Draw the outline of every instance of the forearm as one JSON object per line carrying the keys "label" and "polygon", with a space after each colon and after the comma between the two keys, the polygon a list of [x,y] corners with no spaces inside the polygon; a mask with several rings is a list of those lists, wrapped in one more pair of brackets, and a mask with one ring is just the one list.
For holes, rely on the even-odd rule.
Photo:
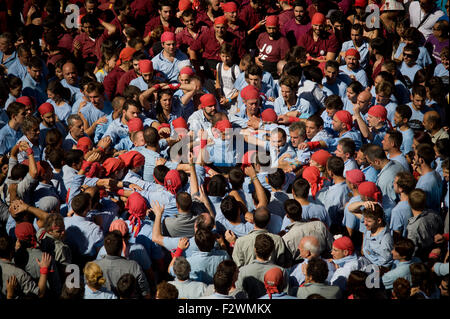
{"label": "forearm", "polygon": [[360,114],[355,114],[355,117],[357,121],[360,131],[363,137],[367,139],[372,140],[372,135],[367,125],[363,119]]}
{"label": "forearm", "polygon": [[33,206],[28,205],[27,211],[31,213],[37,218],[42,221],[45,221],[47,217],[49,214],[41,209]]}
{"label": "forearm", "polygon": [[43,298],[45,294],[46,290],[47,276],[47,274],[42,274],[41,272],[39,279],[38,285],[39,289],[39,293],[38,297],[41,298]]}
{"label": "forearm", "polygon": [[195,164],[190,164],[190,187],[191,195],[197,194],[199,191],[198,180],[195,168]]}
{"label": "forearm", "polygon": [[164,248],[163,239],[161,228],[161,215],[155,215],[155,218],[153,226],[152,235],[152,241]]}
{"label": "forearm", "polygon": [[194,88],[183,95],[180,100],[183,105],[187,105],[190,102],[194,95],[196,91]]}
{"label": "forearm", "polygon": [[38,177],[37,167],[35,159],[33,154],[29,154],[31,155],[28,155],[29,165],[29,173],[32,178],[35,179]]}
{"label": "forearm", "polygon": [[99,21],[104,28],[108,31],[108,35],[111,35],[115,33],[116,31],[116,27],[113,25],[104,21],[99,19]]}
{"label": "forearm", "polygon": [[268,203],[266,195],[263,187],[257,176],[254,176],[252,179],[253,184],[255,187],[256,194],[258,199],[258,203],[257,207],[260,207],[267,206]]}
{"label": "forearm", "polygon": [[360,208],[364,205],[364,202],[362,201],[358,201],[360,202],[355,202],[348,205],[348,209],[350,212],[355,214],[356,213],[360,212]]}

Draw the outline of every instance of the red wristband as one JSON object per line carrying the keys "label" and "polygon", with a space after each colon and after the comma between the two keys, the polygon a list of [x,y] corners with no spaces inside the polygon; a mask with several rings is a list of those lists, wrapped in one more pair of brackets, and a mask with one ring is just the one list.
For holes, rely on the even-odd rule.
{"label": "red wristband", "polygon": [[81,169],[86,171],[93,163],[88,161],[83,161],[83,163]]}
{"label": "red wristband", "polygon": [[313,150],[319,147],[320,147],[320,143],[319,141],[315,141],[313,142],[307,142],[307,144],[310,150]]}
{"label": "red wristband", "polygon": [[155,90],[159,90],[161,86],[160,84],[155,84],[152,86]]}
{"label": "red wristband", "polygon": [[229,244],[230,247],[234,247],[235,246],[235,242],[233,242]]}
{"label": "red wristband", "polygon": [[49,271],[48,268],[49,267],[41,267],[40,270],[40,274],[47,275]]}
{"label": "red wristband", "polygon": [[447,234],[443,234],[444,239],[447,241],[449,241],[449,233],[445,233]]}
{"label": "red wristband", "polygon": [[182,256],[183,252],[184,251],[180,248],[178,246],[175,252],[173,257],[178,257]]}
{"label": "red wristband", "polygon": [[182,85],[179,83],[175,83],[177,84],[168,84],[169,88],[172,90],[176,90]]}
{"label": "red wristband", "polygon": [[208,174],[211,169],[210,167],[206,166],[204,166],[205,172]]}
{"label": "red wristband", "polygon": [[120,196],[124,196],[124,189],[119,189],[117,192],[118,195]]}
{"label": "red wristband", "polygon": [[292,123],[300,121],[300,119],[296,117],[290,116],[289,118],[289,122]]}
{"label": "red wristband", "polygon": [[99,146],[96,148],[101,152],[105,152],[104,148],[103,148]]}
{"label": "red wristband", "polygon": [[33,155],[33,153],[34,153],[32,148],[30,146],[26,151],[26,152],[28,156]]}
{"label": "red wristband", "polygon": [[201,141],[200,139],[200,146],[202,150],[205,146],[206,148],[207,142],[207,140],[206,139],[202,139]]}

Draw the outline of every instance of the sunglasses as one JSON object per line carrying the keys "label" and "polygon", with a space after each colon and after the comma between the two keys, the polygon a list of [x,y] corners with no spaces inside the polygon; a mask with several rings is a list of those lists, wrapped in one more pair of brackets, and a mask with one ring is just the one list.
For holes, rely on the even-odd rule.
{"label": "sunglasses", "polygon": [[405,54],[404,52],[403,56],[406,57],[412,58],[415,56],[412,54]]}

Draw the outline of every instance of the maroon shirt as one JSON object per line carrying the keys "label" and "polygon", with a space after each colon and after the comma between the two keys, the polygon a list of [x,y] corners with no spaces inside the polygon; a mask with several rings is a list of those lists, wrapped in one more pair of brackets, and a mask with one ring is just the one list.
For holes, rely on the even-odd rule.
{"label": "maroon shirt", "polygon": [[288,9],[290,10],[285,10],[281,12],[278,16],[279,22],[279,27],[281,28],[285,23],[293,18],[294,18],[294,10],[292,9]]}
{"label": "maroon shirt", "polygon": [[134,69],[128,71],[120,77],[120,79],[118,82],[116,92],[115,90],[116,95],[122,95],[124,90],[129,84],[132,80],[138,77],[138,75],[135,71]]}
{"label": "maroon shirt", "polygon": [[180,46],[183,50],[183,47],[186,48],[190,46],[194,41],[196,39],[203,33],[208,32],[209,28],[205,26],[202,26],[198,29],[196,38],[194,39],[192,35],[191,35],[186,27],[180,32],[176,34],[176,40],[178,49]]}
{"label": "maroon shirt", "polygon": [[247,34],[246,27],[244,23],[240,20],[238,20],[237,23],[237,27],[234,29],[232,29],[229,25],[227,30],[235,35],[240,38],[241,41],[244,42]]}
{"label": "maroon shirt", "polygon": [[[144,33],[144,37],[146,36],[153,30],[162,24],[161,20],[159,15],[157,16],[152,18],[146,23]],[[167,29],[165,26],[164,31],[166,31],[175,32],[176,28],[179,24],[176,20],[177,19],[170,19],[169,22],[169,26]]]}
{"label": "maroon shirt", "polygon": [[314,41],[313,36],[313,30],[311,29],[301,37],[299,41],[299,45],[305,48],[307,52],[313,57],[326,56],[328,52],[337,53],[339,49],[339,44],[334,34],[327,32],[325,37],[319,37],[317,42]]}
{"label": "maroon shirt", "polygon": [[[96,62],[101,59],[101,45],[105,39],[109,37],[107,29],[105,29],[103,33],[97,39],[93,40],[84,32],[83,32],[75,37],[74,42],[77,41],[81,44],[81,48],[82,58],[85,59],[91,60]],[[72,45],[72,53],[74,48]]]}
{"label": "maroon shirt", "polygon": [[196,23],[204,26],[211,27],[214,25],[214,22],[212,21],[211,20],[205,11],[201,11],[203,12],[199,12],[197,15]]}
{"label": "maroon shirt", "polygon": [[[220,57],[219,53],[220,49],[220,45],[215,36],[215,31],[213,26],[207,32],[203,33],[195,40],[190,47],[191,50],[198,51],[203,48],[203,53],[202,55],[204,59],[208,59],[220,61]],[[228,43],[233,46],[237,53],[240,58],[245,54],[240,39],[232,33],[227,32],[224,38],[224,42]]]}
{"label": "maroon shirt", "polygon": [[115,68],[108,73],[103,82],[103,85],[105,89],[105,93],[109,101],[112,101],[115,95],[116,90],[119,80],[126,72],[118,66],[115,67]]}
{"label": "maroon shirt", "polygon": [[248,27],[246,28],[249,30],[252,28],[259,22],[264,18],[261,13],[257,12],[256,10],[252,8],[250,4],[249,4],[242,6],[242,8],[241,8],[238,16],[240,20],[244,21]]}
{"label": "maroon shirt", "polygon": [[130,7],[131,11],[131,15],[135,18],[139,16],[143,16],[150,17],[154,16],[158,12],[154,9],[153,5],[152,0],[135,0],[131,3]]}
{"label": "maroon shirt", "polygon": [[273,62],[277,62],[280,60],[284,59],[285,54],[289,51],[290,48],[288,40],[284,37],[280,35],[277,39],[271,40],[267,32],[262,32],[258,37],[256,44],[259,50],[259,56],[258,56],[261,61]]}
{"label": "maroon shirt", "polygon": [[59,42],[58,43],[58,47],[63,48],[69,51],[72,51],[73,39],[72,35],[68,33],[64,33],[64,34],[59,36],[58,38]]}

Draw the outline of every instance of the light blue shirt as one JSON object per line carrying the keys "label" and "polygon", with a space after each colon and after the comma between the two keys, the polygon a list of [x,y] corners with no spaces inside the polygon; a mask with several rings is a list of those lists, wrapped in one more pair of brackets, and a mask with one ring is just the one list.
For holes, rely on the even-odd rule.
{"label": "light blue shirt", "polygon": [[99,226],[92,222],[88,221],[85,217],[79,216],[75,214],[74,216],[64,218],[64,222],[66,231],[66,241],[69,246],[77,251],[82,255],[96,256],[97,253],[96,248],[100,248],[103,244],[103,234]]}
{"label": "light blue shirt", "polygon": [[7,154],[17,143],[22,136],[23,135],[20,129],[20,127],[17,131],[11,128],[7,122],[6,125],[1,128],[0,131],[0,154]]}
{"label": "light blue shirt", "polygon": [[400,151],[405,155],[412,151],[413,150],[412,147],[414,135],[414,133],[412,129],[408,128],[406,131],[402,131],[398,129],[399,132],[401,132],[403,139],[402,144],[400,148]]}
{"label": "light blue shirt", "polygon": [[[437,65],[434,71],[434,74],[432,75],[439,77],[449,77],[449,70],[445,69],[444,65],[441,63]],[[447,81],[448,83],[448,80]]]}
{"label": "light blue shirt", "polygon": [[386,226],[380,233],[373,237],[368,229],[364,234],[363,245],[363,252],[365,257],[373,264],[378,265],[376,266],[390,267],[393,261],[392,257],[393,241],[389,228]]}
{"label": "light blue shirt", "polygon": [[368,78],[366,72],[360,66],[357,70],[353,70],[349,69],[347,65],[343,65],[339,67],[339,78],[343,81],[348,85],[353,81],[350,76],[354,76],[359,83],[365,88],[368,86]]}
{"label": "light blue shirt", "polygon": [[388,196],[393,202],[397,202],[397,194],[395,193],[393,183],[396,176],[398,172],[406,171],[401,164],[395,161],[390,160],[383,168],[379,173],[377,177],[376,185],[380,188],[382,194]]}
{"label": "light blue shirt", "polygon": [[27,73],[23,81],[23,85],[22,94],[24,96],[34,97],[38,106],[46,102],[48,98],[46,90],[47,88],[47,83],[43,76],[41,76],[41,78],[40,82],[35,81],[30,75],[31,74]]}
{"label": "light blue shirt", "polygon": [[53,100],[49,99],[45,102],[47,102],[53,105],[55,112],[55,113],[59,120],[67,125],[67,119],[72,113],[72,107],[67,103],[66,102],[61,106],[56,105],[56,104]]}
{"label": "light blue shirt", "polygon": [[422,189],[426,194],[426,206],[436,212],[440,212],[440,206],[442,194],[442,180],[439,174],[434,170],[420,177],[415,187]]}
{"label": "light blue shirt", "polygon": [[82,99],[83,95],[79,87],[68,84],[66,80],[64,79],[60,81],[60,82],[62,86],[68,88],[71,92],[71,102],[76,101],[80,99]]}
{"label": "light blue shirt", "polygon": [[277,115],[282,115],[287,113],[291,111],[298,111],[301,113],[302,117],[308,117],[315,113],[316,111],[313,106],[310,102],[302,98],[298,98],[295,105],[294,105],[289,108],[286,104],[284,98],[280,96],[275,100],[274,105],[274,109]]}
{"label": "light blue shirt", "polygon": [[[427,50],[424,46],[419,46],[418,48],[419,50],[419,54],[416,63],[423,68],[424,68],[432,63],[432,61],[430,56]],[[403,50],[407,43],[401,42],[398,47],[393,58],[398,59],[403,52]]]}
{"label": "light blue shirt", "polygon": [[412,212],[408,201],[400,201],[392,210],[391,214],[391,218],[389,228],[391,229],[391,233],[393,236],[393,231],[399,231],[401,234],[401,236],[406,238],[407,234],[406,228],[408,224],[408,220],[412,217]]}
{"label": "light blue shirt", "polygon": [[[179,66],[180,62],[188,60],[188,58],[183,52],[177,49],[175,55],[173,62],[171,62],[166,58],[165,58],[163,54],[164,50],[162,51],[152,59],[153,67],[155,71],[159,71],[163,75],[164,79],[170,82],[177,82],[177,80],[180,70]],[[190,65],[189,60],[188,63],[185,65]]]}
{"label": "light blue shirt", "polygon": [[105,287],[101,287],[100,290],[94,291],[86,284],[85,286],[84,295],[83,299],[118,299],[116,295],[111,291],[107,290]]}
{"label": "light blue shirt", "polygon": [[336,95],[340,96],[342,100],[346,95],[347,85],[345,82],[338,78],[336,80],[333,84],[328,83],[325,77],[322,81],[323,86],[322,90],[327,96]]}
{"label": "light blue shirt", "polygon": [[105,101],[104,104],[103,109],[101,110],[96,107],[91,103],[87,103],[87,105],[82,108],[81,113],[83,114],[87,121],[89,126],[92,126],[93,123],[102,117],[105,116],[112,114],[113,110],[111,104],[107,101]]}
{"label": "light blue shirt", "polygon": [[344,213],[344,207],[345,203],[349,200],[349,193],[350,191],[347,186],[345,180],[344,182],[323,188],[316,195],[316,199],[324,205],[331,219],[331,224],[341,225]]}
{"label": "light blue shirt", "polygon": [[393,288],[393,284],[397,278],[404,278],[408,280],[411,284],[411,279],[410,266],[412,263],[412,261],[406,261],[404,262],[400,262],[397,264],[394,263],[393,268],[389,271],[383,275],[382,280],[385,287],[385,289],[391,289]]}
{"label": "light blue shirt", "polygon": [[360,169],[359,168],[357,164],[355,159],[353,158],[348,158],[344,163],[344,171],[343,176],[346,177],[346,172],[350,170],[356,169]]}
{"label": "light blue shirt", "polygon": [[[317,219],[321,221],[328,227],[331,225],[331,218],[323,204],[311,202],[307,205],[302,205],[302,219],[309,221],[313,219]],[[286,226],[281,228],[284,229],[287,225],[283,225]],[[288,218],[285,215],[286,219]]]}
{"label": "light blue shirt", "polygon": [[422,67],[418,64],[413,65],[412,67],[408,67],[405,63],[406,62],[402,62],[401,66],[399,69],[400,72],[404,77],[407,83],[412,85],[415,75]]}
{"label": "light blue shirt", "polygon": [[370,181],[374,183],[376,183],[377,178],[378,174],[378,171],[370,165],[369,166],[362,168],[364,167],[360,167],[361,171],[364,173],[366,181]]}
{"label": "light blue shirt", "polygon": [[120,117],[111,122],[108,126],[105,133],[104,133],[103,137],[109,136],[111,137],[112,145],[115,146],[121,139],[129,137],[129,130],[127,125],[122,123],[122,118]]}
{"label": "light blue shirt", "polygon": [[362,137],[361,133],[353,128],[349,131],[346,131],[345,133],[338,137],[334,138],[330,138],[324,141],[328,145],[328,150],[331,154],[335,152],[339,141],[344,138],[349,138],[353,140],[355,142],[356,150],[359,150],[362,144]]}
{"label": "light blue shirt", "polygon": [[66,129],[62,123],[60,122],[55,122],[55,125],[52,127],[47,127],[41,122],[39,126],[40,131],[39,136],[39,142],[41,146],[45,147],[46,143],[45,140],[47,132],[52,129],[56,128],[61,134],[63,139],[66,137],[67,133]]}
{"label": "light blue shirt", "polygon": [[153,201],[158,201],[161,206],[164,205],[165,207],[162,217],[163,219],[166,217],[175,217],[178,212],[176,205],[176,196],[169,192],[164,188],[157,191],[138,191],[150,204],[152,200]]}
{"label": "light blue shirt", "polygon": [[143,146],[135,148],[135,150],[142,154],[145,158],[145,163],[143,169],[143,180],[146,181],[150,182],[154,182],[153,172],[155,167],[155,164],[157,159],[162,157],[160,154]]}
{"label": "light blue shirt", "polygon": [[[126,224],[127,224],[130,236],[129,242],[132,244],[138,244],[142,245],[145,249],[149,257],[154,260],[160,259],[162,256],[162,251],[160,246],[152,241],[152,236],[153,226],[154,222],[147,217],[143,218],[145,219],[141,219],[141,227],[137,235],[134,230],[129,219],[125,220]],[[136,220],[136,227],[138,224]]]}
{"label": "light blue shirt", "polygon": [[[360,60],[359,60],[361,68],[365,69],[368,63],[369,59],[369,44],[365,41],[361,44],[359,48],[357,48],[352,40],[350,40],[343,43],[341,51],[346,52],[347,50],[352,48],[357,49],[360,55]],[[345,63],[345,59],[342,59],[342,62]]]}
{"label": "light blue shirt", "polygon": [[[199,281],[208,284],[213,284],[213,278],[219,264],[223,261],[231,258],[226,251],[222,250],[216,250],[214,249],[210,252],[200,252],[202,251],[193,252],[191,256],[186,259],[191,265],[190,279],[195,281]],[[174,275],[172,267],[169,272]]]}
{"label": "light blue shirt", "polygon": [[392,160],[396,161],[402,165],[405,171],[410,171],[410,167],[408,162],[406,158],[403,154],[398,155],[394,157],[390,157],[388,153],[387,156],[387,157]]}
{"label": "light blue shirt", "polygon": [[355,230],[359,230],[360,225],[360,221],[354,214],[350,212],[348,208],[350,204],[357,202],[362,201],[361,197],[362,196],[359,195],[352,197],[345,206],[344,211],[344,217],[342,223],[345,227]]}
{"label": "light blue shirt", "polygon": [[409,106],[412,112],[412,114],[410,120],[417,120],[421,122],[423,122],[424,114],[429,111],[432,110],[430,107],[426,106],[426,105],[421,108],[421,110],[417,110],[413,108],[412,102],[409,102],[407,105]]}
{"label": "light blue shirt", "polygon": [[27,73],[27,67],[21,63],[19,59],[18,58],[10,65],[12,66],[8,67],[8,74],[14,75],[14,76],[19,78],[23,81]]}
{"label": "light blue shirt", "polygon": [[9,58],[2,62],[4,54],[1,50],[0,52],[0,64],[4,65],[5,67],[9,69],[12,65],[13,64],[14,64],[17,59],[18,61],[17,51],[14,51]]}
{"label": "light blue shirt", "polygon": [[[26,141],[32,149],[33,151],[33,157],[35,158],[36,162],[41,160],[42,158],[43,153],[43,149],[42,145],[33,145],[25,135],[24,135],[16,142],[18,143],[22,141]],[[19,163],[23,162],[26,159],[28,159],[27,153],[24,150],[23,152],[19,152],[17,155],[17,159]]]}
{"label": "light blue shirt", "polygon": [[137,87],[142,91],[144,91],[148,89],[148,83],[144,81],[143,77],[141,76],[137,78],[130,81],[129,85],[132,85]]}
{"label": "light blue shirt", "polygon": [[401,104],[407,104],[409,101],[410,103],[410,92],[406,86],[399,80],[395,80],[395,91],[398,98],[398,103]]}

